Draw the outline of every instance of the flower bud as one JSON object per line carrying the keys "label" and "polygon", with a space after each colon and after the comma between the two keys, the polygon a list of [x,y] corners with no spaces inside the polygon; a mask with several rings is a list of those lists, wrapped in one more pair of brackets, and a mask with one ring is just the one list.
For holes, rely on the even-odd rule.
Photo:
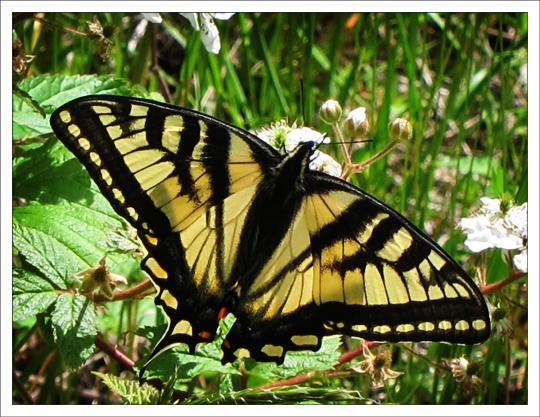
{"label": "flower bud", "polygon": [[329,124],[335,123],[339,121],[342,115],[342,109],[339,103],[335,100],[330,99],[326,101],[321,107],[319,111],[319,114],[322,120]]}
{"label": "flower bud", "polygon": [[413,129],[412,125],[408,120],[401,118],[397,118],[389,124],[389,128],[390,138],[395,141],[400,142],[406,141],[411,139],[413,134]]}
{"label": "flower bud", "polygon": [[344,126],[345,130],[351,137],[356,138],[366,137],[369,132],[369,122],[367,116],[366,107],[360,107],[353,110],[349,113],[344,121]]}

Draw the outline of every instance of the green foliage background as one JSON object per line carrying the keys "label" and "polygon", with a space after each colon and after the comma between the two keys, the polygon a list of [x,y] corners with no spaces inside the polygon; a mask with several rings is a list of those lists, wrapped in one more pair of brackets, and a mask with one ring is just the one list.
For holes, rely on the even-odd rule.
{"label": "green foliage background", "polygon": [[[384,389],[371,389],[369,377],[347,371],[348,364],[328,373],[340,355],[336,343],[320,354],[291,355],[285,367],[247,362],[243,371],[222,368],[209,351],[203,360],[172,351],[153,372],[167,383],[159,395],[145,393],[113,376],[135,380],[135,376],[95,348],[94,339],[116,346],[133,361],[149,353],[143,337],[153,338],[164,318],[155,316],[152,301],[128,299],[96,305],[76,293],[77,283],[71,275],[91,267],[107,252],[109,269],[128,277],[131,287],[145,279],[138,265],[141,255],[124,222],[112,210],[86,172],[53,135],[49,123],[50,114],[60,105],[81,95],[105,93],[154,98],[196,109],[248,129],[256,129],[282,118],[321,130],[336,139],[330,127],[318,118],[318,107],[330,97],[339,101],[346,112],[362,105],[368,109],[372,141],[355,151],[354,162],[360,162],[389,145],[388,124],[394,117],[405,117],[413,124],[415,136],[350,181],[397,210],[430,234],[450,254],[491,285],[505,279],[513,272],[498,250],[476,256],[465,250],[463,233],[455,228],[457,221],[479,207],[479,197],[509,195],[520,204],[528,200],[527,117],[527,14],[411,13],[238,13],[227,21],[217,21],[222,46],[218,55],[208,53],[187,20],[176,13],[162,14],[162,24],[147,23],[140,14],[95,13],[47,13],[43,15],[13,14],[13,36],[21,41],[26,54],[35,56],[22,73],[14,74],[13,125],[14,152],[13,173],[13,236],[15,269],[13,277],[14,369],[18,379],[13,394],[13,402],[33,401],[44,404],[118,403],[134,397],[143,402],[233,403],[366,403],[374,400],[399,404],[527,403],[527,294],[523,278],[504,287],[501,295],[489,297],[493,304],[501,303],[511,311],[515,335],[511,341],[493,336],[485,345],[472,347],[426,344],[415,346],[416,356],[396,345],[392,347],[392,369],[404,372],[403,376],[386,382]],[[470,399],[460,393],[450,372],[442,370],[441,359],[463,356],[484,362],[479,392]],[[261,392],[256,387],[311,372],[303,388],[288,386]],[[97,18],[103,27],[103,36],[89,36],[86,22]],[[90,371],[107,372],[108,391]],[[345,340],[345,351],[356,347],[358,342]]]}

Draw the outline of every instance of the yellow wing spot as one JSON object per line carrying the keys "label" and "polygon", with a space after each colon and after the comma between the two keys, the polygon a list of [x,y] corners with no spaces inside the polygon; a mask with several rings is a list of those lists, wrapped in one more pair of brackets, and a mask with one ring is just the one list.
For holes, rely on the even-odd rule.
{"label": "yellow wing spot", "polygon": [[457,322],[455,326],[456,330],[464,331],[469,330],[469,326],[470,327],[468,322],[464,320],[461,320]]}
{"label": "yellow wing spot", "polygon": [[72,121],[71,114],[68,110],[64,110],[59,113],[59,117],[63,123],[67,124],[71,122]]}
{"label": "yellow wing spot", "polygon": [[139,217],[139,216],[136,210],[132,207],[128,207],[127,209],[128,213],[133,220],[137,221]]}
{"label": "yellow wing spot", "polygon": [[438,285],[430,285],[428,289],[428,295],[430,300],[435,300],[444,298],[444,295],[441,289]]}
{"label": "yellow wing spot", "polygon": [[175,310],[178,308],[178,302],[176,298],[166,289],[162,292],[162,293],[160,297],[167,306]]}
{"label": "yellow wing spot", "polygon": [[239,348],[234,352],[234,356],[238,357],[236,358],[250,357],[250,351],[244,348]]}
{"label": "yellow wing spot", "polygon": [[435,325],[433,323],[429,322],[423,322],[418,325],[418,329],[424,331],[432,331],[435,329]]}
{"label": "yellow wing spot", "polygon": [[180,115],[172,115],[166,117],[164,124],[163,130],[162,145],[170,151],[176,154],[178,151],[180,140],[180,134],[184,129],[184,118]]}
{"label": "yellow wing spot", "polygon": [[200,133],[200,138],[203,139],[204,139],[208,137],[206,133],[208,129],[208,124],[207,126],[206,122],[201,119],[199,119]]}
{"label": "yellow wing spot", "polygon": [[472,327],[476,330],[482,330],[486,328],[486,323],[485,321],[481,319],[477,319],[472,322]]}
{"label": "yellow wing spot", "polygon": [[298,346],[311,345],[317,345],[318,341],[318,337],[314,335],[296,335],[291,338],[291,340],[294,344]]}
{"label": "yellow wing spot", "polygon": [[365,270],[365,288],[368,304],[369,305],[384,305],[388,304],[388,299],[387,297],[383,280],[377,268],[374,264],[367,264]]}
{"label": "yellow wing spot", "polygon": [[108,186],[111,186],[113,182],[109,172],[105,169],[101,169],[100,172],[102,179]]}
{"label": "yellow wing spot", "polygon": [[277,346],[269,344],[264,346],[261,350],[261,352],[266,353],[268,356],[273,357],[281,357],[283,354],[284,350],[282,346]]}
{"label": "yellow wing spot", "polygon": [[172,333],[173,334],[183,334],[191,336],[193,335],[193,331],[192,326],[190,322],[186,320],[181,320],[176,324]]}
{"label": "yellow wing spot", "polygon": [[145,264],[152,272],[155,277],[159,279],[165,279],[169,278],[167,273],[159,264],[155,259],[151,257],[146,260]]}
{"label": "yellow wing spot", "polygon": [[461,296],[465,298],[470,298],[469,292],[460,284],[453,284],[454,288],[456,289],[460,296]]}
{"label": "yellow wing spot", "polygon": [[105,106],[94,105],[93,107],[92,105],[92,110],[97,114],[108,114],[112,113],[112,111],[109,107]]}
{"label": "yellow wing spot", "polygon": [[146,118],[139,118],[134,120],[133,120],[130,125],[130,130],[135,131],[141,131],[145,129],[146,127]]}
{"label": "yellow wing spot", "polygon": [[384,264],[383,269],[383,273],[385,285],[389,300],[391,304],[405,304],[409,302],[409,297],[403,281],[397,272],[392,266],[388,264]]}
{"label": "yellow wing spot", "polygon": [[381,325],[383,326],[375,326],[374,325],[373,332],[383,334],[387,333],[391,331],[391,327],[390,327],[386,325]]}
{"label": "yellow wing spot", "polygon": [[405,333],[409,332],[414,331],[415,327],[411,324],[401,324],[396,327],[396,332]]}
{"label": "yellow wing spot", "polygon": [[393,238],[395,242],[399,247],[401,249],[402,253],[406,251],[412,244],[414,240],[412,236],[407,229],[403,228],[402,228],[395,234],[394,234]]}
{"label": "yellow wing spot", "polygon": [[98,153],[94,152],[89,152],[89,154],[88,154],[91,160],[95,165],[100,166],[101,166],[101,159]]}
{"label": "yellow wing spot", "polygon": [[117,119],[114,115],[110,114],[102,114],[104,115],[100,115],[99,118],[101,122],[104,126],[107,126],[115,122]]}
{"label": "yellow wing spot", "polygon": [[135,117],[142,117],[147,115],[149,108],[146,106],[132,104],[130,114],[130,116]]}
{"label": "yellow wing spot", "polygon": [[78,126],[74,124],[70,124],[68,127],[68,130],[70,134],[77,138],[78,137],[81,135],[81,131],[79,127]]}
{"label": "yellow wing spot", "polygon": [[446,263],[446,260],[445,260],[437,253],[432,250],[429,255],[428,258],[431,262],[434,267],[439,271],[443,268]]}
{"label": "yellow wing spot", "polygon": [[425,259],[419,264],[418,268],[420,272],[420,273],[426,280],[430,280],[433,271],[430,262],[426,259]]}
{"label": "yellow wing spot", "polygon": [[117,139],[123,135],[123,132],[120,126],[116,125],[112,125],[114,126],[108,126],[106,129],[108,133],[112,140],[113,140]]}
{"label": "yellow wing spot", "polygon": [[447,298],[457,298],[458,296],[458,294],[451,285],[447,282],[445,282],[444,285],[444,292]]}
{"label": "yellow wing spot", "polygon": [[145,132],[138,132],[138,133],[131,135],[128,137],[116,140],[114,144],[120,154],[124,155],[141,148],[149,145]]}
{"label": "yellow wing spot", "polygon": [[346,325],[342,322],[339,322],[335,325],[340,329],[341,329]]}
{"label": "yellow wing spot", "polygon": [[358,239],[361,244],[365,244],[371,237],[373,231],[380,222],[390,216],[387,213],[381,212],[367,224],[365,226],[364,230],[362,231],[358,237]]}
{"label": "yellow wing spot", "polygon": [[415,301],[422,302],[427,301],[427,295],[422,285],[421,286],[421,281],[420,277],[416,268],[403,272],[403,275],[406,280],[406,284],[410,295],[411,301]]}
{"label": "yellow wing spot", "polygon": [[117,188],[112,188],[112,191],[116,200],[122,203],[125,201],[124,197],[121,191]]}
{"label": "yellow wing spot", "polygon": [[452,323],[448,321],[445,320],[438,323],[438,328],[442,330],[448,330],[452,329]]}
{"label": "yellow wing spot", "polygon": [[401,257],[406,250],[412,245],[413,239],[409,232],[406,229],[402,228],[394,234],[392,238],[387,241],[382,249],[377,252],[378,256],[390,262],[397,262]]}
{"label": "yellow wing spot", "polygon": [[91,148],[91,143],[87,139],[83,137],[84,138],[79,138],[78,143],[80,147],[86,151],[90,150]]}
{"label": "yellow wing spot", "polygon": [[358,324],[360,325],[354,325],[350,328],[354,331],[361,332],[366,332],[368,330],[367,326]]}
{"label": "yellow wing spot", "polygon": [[343,284],[345,297],[345,303],[349,305],[365,305],[366,302],[363,276],[360,267],[354,270],[346,271]]}

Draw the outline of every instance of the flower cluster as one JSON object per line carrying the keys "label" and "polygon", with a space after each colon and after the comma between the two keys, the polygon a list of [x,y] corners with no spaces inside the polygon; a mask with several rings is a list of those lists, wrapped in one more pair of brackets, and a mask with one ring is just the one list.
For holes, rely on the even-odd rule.
{"label": "flower cluster", "polygon": [[[289,127],[284,120],[274,124],[269,129],[264,129],[257,133],[258,137],[283,153],[287,153],[291,152],[302,142],[313,142],[318,144],[331,142],[325,135],[313,129],[305,127],[297,128],[295,123]],[[339,177],[341,174],[341,165],[330,156],[316,149],[310,162],[310,169],[324,172],[330,175]]]}
{"label": "flower cluster", "polygon": [[489,248],[498,248],[508,250],[513,250],[517,249],[521,252],[514,256],[513,260],[516,268],[527,273],[527,202],[519,206],[512,205],[508,210],[501,208],[505,206],[501,200],[484,197],[480,199],[483,205],[475,216],[461,219],[459,225],[468,234],[465,244],[472,252],[480,252]]}

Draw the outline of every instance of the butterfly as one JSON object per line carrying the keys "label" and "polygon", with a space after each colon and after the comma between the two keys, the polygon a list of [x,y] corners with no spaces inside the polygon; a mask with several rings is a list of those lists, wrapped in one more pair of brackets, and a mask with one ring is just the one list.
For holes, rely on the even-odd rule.
{"label": "butterfly", "polygon": [[340,334],[375,341],[440,341],[472,345],[486,340],[490,333],[490,319],[484,296],[464,270],[432,240],[391,207],[341,179],[308,168],[317,144],[305,141],[285,156],[251,133],[204,114],[192,110],[142,99],[113,96],[86,96],[63,105],[51,116],[51,125],[58,138],[80,160],[117,213],[126,219],[137,231],[148,254],[141,263],[157,289],[155,302],[168,318],[169,326],[148,360],[174,345],[185,344],[193,354],[197,345],[213,341],[220,319],[232,312],[237,319],[221,345],[223,364],[244,356],[281,364],[287,351],[319,350],[324,336]]}

